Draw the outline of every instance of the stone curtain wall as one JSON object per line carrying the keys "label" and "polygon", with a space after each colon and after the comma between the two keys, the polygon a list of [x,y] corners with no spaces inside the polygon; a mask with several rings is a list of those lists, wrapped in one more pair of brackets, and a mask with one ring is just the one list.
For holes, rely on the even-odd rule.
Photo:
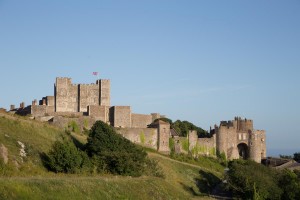
{"label": "stone curtain wall", "polygon": [[119,127],[123,128],[127,127],[131,127],[131,110],[130,106],[113,106],[115,107],[111,107],[110,112],[113,116],[113,122],[111,122],[114,127]]}
{"label": "stone curtain wall", "polygon": [[158,131],[157,130],[156,128],[116,128],[116,131],[124,137],[131,141],[131,142],[139,144],[153,149],[157,150]]}
{"label": "stone curtain wall", "polygon": [[110,122],[109,121],[109,107],[107,106],[102,106],[90,105],[88,108],[88,116],[90,116],[96,119],[96,120],[100,120],[106,123]]}
{"label": "stone curtain wall", "polygon": [[153,122],[152,119],[152,115],[135,114],[131,114],[131,127],[134,128],[147,128],[147,126]]}

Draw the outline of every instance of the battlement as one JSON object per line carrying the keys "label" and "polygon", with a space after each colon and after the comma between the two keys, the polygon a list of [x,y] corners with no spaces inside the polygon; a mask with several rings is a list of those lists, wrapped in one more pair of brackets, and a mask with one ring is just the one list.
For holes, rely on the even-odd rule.
{"label": "battlement", "polygon": [[240,117],[236,117],[235,116],[234,121],[242,121],[249,122],[253,122],[253,120],[245,118]]}

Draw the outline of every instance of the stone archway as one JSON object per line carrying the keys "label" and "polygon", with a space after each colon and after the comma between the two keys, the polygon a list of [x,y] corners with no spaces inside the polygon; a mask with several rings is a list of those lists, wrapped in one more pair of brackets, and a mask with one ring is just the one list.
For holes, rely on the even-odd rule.
{"label": "stone archway", "polygon": [[245,160],[249,158],[249,152],[247,144],[243,143],[241,143],[237,145],[238,149],[238,150],[240,158],[244,159]]}

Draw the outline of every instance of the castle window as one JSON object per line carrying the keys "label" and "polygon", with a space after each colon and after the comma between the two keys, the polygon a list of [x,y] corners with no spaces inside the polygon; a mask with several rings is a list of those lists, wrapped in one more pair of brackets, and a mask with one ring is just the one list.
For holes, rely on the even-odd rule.
{"label": "castle window", "polygon": [[239,134],[239,140],[242,140],[242,136],[243,135]]}
{"label": "castle window", "polygon": [[246,140],[247,138],[246,134],[243,134],[243,140]]}

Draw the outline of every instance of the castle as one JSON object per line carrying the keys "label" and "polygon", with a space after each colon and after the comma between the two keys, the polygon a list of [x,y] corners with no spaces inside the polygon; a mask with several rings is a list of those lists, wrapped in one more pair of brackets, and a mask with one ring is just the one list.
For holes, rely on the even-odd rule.
{"label": "castle", "polygon": [[14,105],[10,107],[11,112],[16,112],[24,115],[31,114],[36,120],[47,121],[59,127],[66,128],[72,123],[78,124],[81,129],[88,129],[98,120],[105,122],[116,128],[117,132],[133,142],[166,153],[173,151],[177,153],[191,153],[195,156],[202,155],[215,156],[219,153],[224,153],[228,159],[248,158],[261,163],[261,159],[266,157],[266,138],[265,131],[257,130],[253,129],[253,121],[237,117],[232,121],[221,121],[219,126],[215,125],[214,129],[211,129],[211,138],[198,138],[197,131],[190,131],[187,137],[179,137],[175,130],[171,129],[170,124],[158,119],[164,117],[157,113],[152,113],[147,115],[132,113],[130,106],[110,106],[110,80],[97,80],[95,84],[73,84],[71,78],[56,78],[56,82],[54,85],[54,96],[49,96],[43,97],[38,103],[37,100],[32,101],[32,105],[25,107],[24,103],[20,103],[20,108],[16,109]]}

